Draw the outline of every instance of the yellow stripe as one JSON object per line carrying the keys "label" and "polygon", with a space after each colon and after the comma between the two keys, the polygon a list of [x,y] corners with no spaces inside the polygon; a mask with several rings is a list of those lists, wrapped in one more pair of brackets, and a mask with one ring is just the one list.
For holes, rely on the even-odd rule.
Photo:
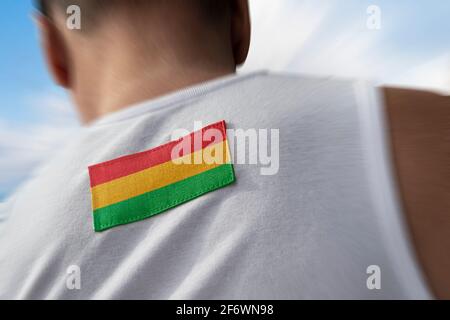
{"label": "yellow stripe", "polygon": [[[97,186],[92,189],[92,201],[94,210],[102,208],[143,194],[161,188],[165,186],[185,179],[230,162],[229,150],[227,140],[219,143],[177,159],[177,164],[171,161],[166,162],[162,164]],[[217,161],[220,163],[208,164],[204,162],[211,162],[204,155],[218,155],[217,151],[225,155],[224,161]],[[202,163],[196,164],[194,161],[201,162],[194,159],[200,159]],[[220,155],[217,159],[221,159]],[[183,164],[178,163],[183,162]]]}

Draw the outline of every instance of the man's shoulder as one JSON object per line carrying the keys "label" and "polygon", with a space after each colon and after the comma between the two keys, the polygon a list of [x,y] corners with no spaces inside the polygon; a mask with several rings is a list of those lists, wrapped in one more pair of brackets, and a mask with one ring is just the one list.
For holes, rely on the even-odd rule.
{"label": "man's shoulder", "polygon": [[350,78],[341,78],[320,76],[301,74],[297,74],[281,72],[264,72],[255,74],[255,76],[247,78],[246,85],[252,88],[259,89],[264,88],[264,92],[268,93],[272,93],[275,91],[283,93],[289,92],[299,95],[305,92],[313,91],[320,94],[325,91],[336,90],[344,90],[355,87],[354,86],[362,81]]}
{"label": "man's shoulder", "polygon": [[[351,78],[325,77],[301,74],[275,73],[270,72],[259,75],[261,76],[252,77],[241,83],[230,88],[231,92],[230,96],[238,96],[241,101],[266,101],[262,105],[268,106],[272,104],[276,105],[278,109],[282,110],[287,107],[293,105],[297,107],[302,107],[306,111],[309,106],[325,106],[330,105],[335,110],[339,109],[341,103],[346,104],[352,103],[354,105],[361,101],[360,95],[365,93],[360,88],[375,88],[369,82]],[[315,112],[322,110],[315,108]],[[226,89],[223,93],[227,94]]]}
{"label": "man's shoulder", "polygon": [[243,118],[247,113],[253,118],[263,121],[290,120],[298,120],[309,113],[321,117],[328,117],[339,111],[343,116],[347,111],[355,112],[357,105],[358,85],[360,81],[352,79],[344,79],[282,73],[271,73],[261,73],[256,76],[246,78],[244,81],[237,81],[230,85],[222,88],[211,95],[209,99],[201,99],[202,110],[208,109],[207,105],[214,101],[214,108],[236,113]]}
{"label": "man's shoulder", "polygon": [[449,164],[450,154],[450,96],[421,90],[390,88],[384,88],[385,105],[388,121],[395,166],[406,215],[415,244],[416,250],[426,273],[437,296],[446,298],[450,297],[450,278],[446,267],[450,262],[446,255],[440,254],[450,249],[450,238],[447,233],[450,226],[447,214],[450,210],[450,168]]}

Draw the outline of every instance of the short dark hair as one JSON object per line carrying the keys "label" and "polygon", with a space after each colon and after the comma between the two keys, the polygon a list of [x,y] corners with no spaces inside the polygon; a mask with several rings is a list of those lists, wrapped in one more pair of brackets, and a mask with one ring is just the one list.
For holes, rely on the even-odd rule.
{"label": "short dark hair", "polygon": [[[101,5],[109,4],[113,1],[109,0],[44,0],[34,0],[36,8],[39,12],[45,16],[50,17],[50,8],[53,4],[57,5],[61,8],[67,7],[71,5],[77,5],[83,8],[88,7],[88,11],[94,11],[95,7],[101,7]],[[199,4],[209,18],[214,19],[219,17],[227,11],[227,7],[230,3],[229,0],[194,0]],[[155,1],[153,0],[145,0],[148,1]]]}
{"label": "short dark hair", "polygon": [[87,7],[90,9],[101,4],[104,4],[108,1],[102,0],[35,0],[36,6],[39,12],[45,16],[50,17],[51,6],[54,5],[60,9],[64,9],[71,5],[78,5],[83,9]]}
{"label": "short dark hair", "polygon": [[48,10],[46,1],[42,0],[34,0],[35,7],[36,7],[38,11],[42,13],[44,15],[48,15]]}

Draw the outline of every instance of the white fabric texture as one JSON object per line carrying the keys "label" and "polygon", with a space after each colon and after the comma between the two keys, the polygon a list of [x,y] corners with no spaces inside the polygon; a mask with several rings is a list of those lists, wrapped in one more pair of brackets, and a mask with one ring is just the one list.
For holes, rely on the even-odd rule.
{"label": "white fabric texture", "polygon": [[[258,73],[242,76],[230,76],[136,105],[108,116],[83,129],[30,181],[18,191],[12,204],[4,206],[9,211],[0,231],[0,298],[13,299],[345,299],[428,299],[430,295],[420,274],[402,219],[386,145],[382,105],[375,88],[354,81]],[[155,217],[99,233],[93,232],[88,166],[125,155],[147,150],[168,142],[173,131],[180,128],[193,130],[194,120],[206,125],[225,119],[229,128],[254,129],[280,129],[279,174],[263,177],[258,165],[235,165],[236,183],[179,206]],[[72,264],[81,269],[81,290],[69,290],[66,285],[67,271]],[[369,290],[366,284],[370,264],[381,268],[381,290]]]}

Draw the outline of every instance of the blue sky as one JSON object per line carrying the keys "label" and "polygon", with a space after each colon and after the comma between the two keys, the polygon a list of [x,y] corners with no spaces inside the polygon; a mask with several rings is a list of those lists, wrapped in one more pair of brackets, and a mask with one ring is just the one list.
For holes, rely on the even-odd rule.
{"label": "blue sky", "polygon": [[[357,0],[250,0],[253,20],[253,43],[248,62],[241,72],[263,69],[345,77],[370,78],[381,84],[390,84],[429,88],[443,91],[450,90],[450,0],[379,0],[375,1]],[[38,37],[31,18],[33,10],[31,0],[2,0],[0,11],[0,38],[2,42],[0,53],[0,199],[11,193],[40,164],[47,159],[61,146],[68,135],[77,130],[77,119],[65,94],[53,84],[47,73],[39,47]],[[366,10],[369,5],[377,5],[381,10],[381,30],[369,30],[366,25],[368,16]]]}
{"label": "blue sky", "polygon": [[0,9],[0,38],[2,42],[2,50],[0,50],[0,95],[1,99],[0,116],[0,200],[13,192],[19,184],[28,178],[36,167],[44,161],[63,143],[65,138],[77,125],[76,115],[71,111],[67,98],[62,90],[54,86],[46,71],[44,61],[40,51],[38,37],[31,18],[33,9],[31,1],[25,0],[3,0]]}
{"label": "blue sky", "polygon": [[0,95],[2,99],[2,106],[0,110],[0,118],[17,121],[34,121],[35,114],[30,114],[29,109],[24,105],[26,97],[32,93],[37,92],[41,92],[52,88],[51,82],[46,72],[37,40],[38,37],[30,17],[32,10],[31,1],[23,0],[3,0],[0,12],[0,37],[3,47],[0,53]]}

